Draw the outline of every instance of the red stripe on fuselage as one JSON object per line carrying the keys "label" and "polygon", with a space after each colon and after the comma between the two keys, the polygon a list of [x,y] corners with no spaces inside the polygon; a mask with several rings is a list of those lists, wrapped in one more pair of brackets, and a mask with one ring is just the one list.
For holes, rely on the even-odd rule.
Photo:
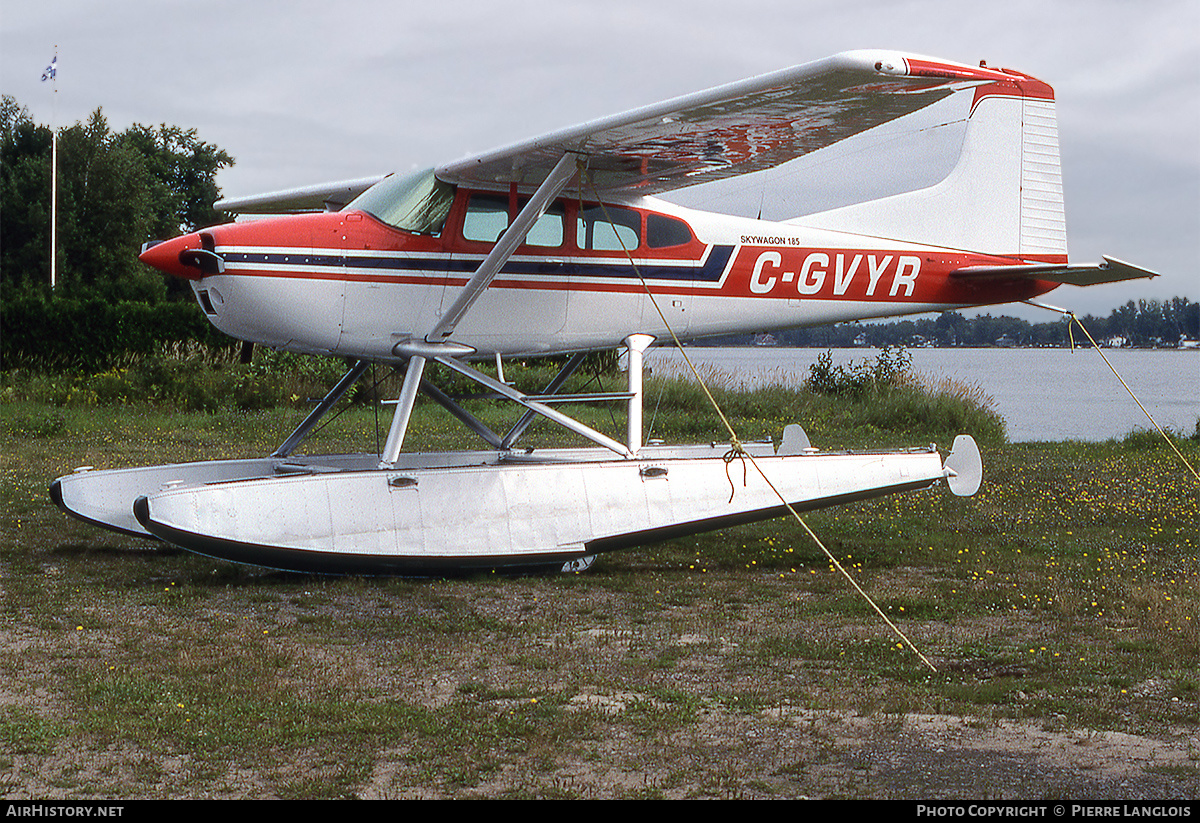
{"label": "red stripe on fuselage", "polygon": [[[952,271],[971,266],[1005,266],[1030,262],[984,255],[940,257],[900,250],[843,250],[802,248],[740,247],[719,284],[659,281],[648,285],[654,294],[749,298],[769,300],[828,300],[957,305],[1000,303],[1028,299],[1056,288],[1057,284],[1015,277],[1011,280],[966,281],[949,277]],[[469,281],[467,276],[433,271],[425,274],[367,274],[334,269],[294,271],[230,268],[226,273],[241,276],[441,287],[461,287]],[[636,275],[606,281],[583,270],[572,273],[568,261],[564,275],[498,276],[488,288],[599,293],[638,293],[648,288]]]}
{"label": "red stripe on fuselage", "polygon": [[[837,300],[958,305],[977,305],[1027,299],[1050,290],[1055,284],[1024,279],[971,282],[948,277],[950,272],[964,267],[1017,265],[1030,262],[1066,262],[1062,256],[1040,256],[1035,260],[947,251],[931,253],[929,249],[828,249],[787,245],[737,246],[720,280],[699,282],[649,278],[654,293],[787,300]],[[353,255],[403,252],[405,256],[426,257],[433,264],[451,254],[457,261],[479,258],[479,244],[453,243],[446,238],[416,235],[395,231],[360,213],[334,213],[218,226],[208,230],[215,238],[218,254],[222,248],[294,249],[298,253],[350,256],[345,265],[296,269],[260,268],[248,263],[228,266],[226,274],[240,276],[453,287],[467,283],[469,275],[429,267],[424,271],[354,271]],[[562,274],[501,274],[489,288],[607,293],[635,293],[646,289],[626,257],[618,253],[520,247],[518,258],[550,260],[562,265]],[[713,247],[697,241],[676,249],[637,249],[634,256],[649,266],[671,262],[700,267]],[[586,268],[586,262],[630,267],[628,277],[602,277]],[[800,242],[786,238],[779,242]]]}

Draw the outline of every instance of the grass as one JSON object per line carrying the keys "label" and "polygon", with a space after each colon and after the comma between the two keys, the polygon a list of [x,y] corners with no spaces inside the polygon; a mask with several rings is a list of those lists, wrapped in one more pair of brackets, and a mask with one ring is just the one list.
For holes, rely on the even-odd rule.
{"label": "grass", "polygon": [[[183,413],[149,400],[121,404],[49,402],[11,381],[0,414],[4,460],[0,488],[0,783],[8,797],[631,797],[912,796],[912,779],[889,786],[858,768],[829,771],[848,757],[843,728],[865,718],[874,737],[893,735],[909,714],[953,716],[984,730],[1009,719],[1088,736],[1112,732],[1156,736],[1168,729],[1200,729],[1200,536],[1197,486],[1170,450],[1139,435],[1103,443],[1011,444],[984,437],[985,486],[973,499],[927,491],[811,513],[805,520],[883,609],[937,666],[933,673],[903,646],[792,521],[778,520],[602,556],[590,573],[572,576],[425,580],[313,577],[224,564],[65,519],[47,499],[49,480],[82,464],[107,467],[265,454],[275,447],[298,417],[290,407]],[[779,436],[784,424],[800,419],[820,447],[950,441],[929,427],[883,428],[842,400],[774,387],[746,395],[720,389],[744,437]],[[688,386],[663,384],[655,430],[671,439],[722,439]],[[312,451],[375,450],[374,412],[354,403],[307,446]],[[465,443],[441,410],[422,404],[410,430],[416,447],[456,447]],[[1155,762],[1148,796],[1174,785],[1195,793],[1200,750],[1188,758]],[[1004,788],[1020,797],[1068,790],[1031,780]],[[488,400],[473,408],[499,427],[513,412]],[[620,432],[607,408],[583,408],[587,421]],[[1194,466],[1200,461],[1200,442],[1175,441]],[[534,442],[553,442],[556,433],[539,427]]]}

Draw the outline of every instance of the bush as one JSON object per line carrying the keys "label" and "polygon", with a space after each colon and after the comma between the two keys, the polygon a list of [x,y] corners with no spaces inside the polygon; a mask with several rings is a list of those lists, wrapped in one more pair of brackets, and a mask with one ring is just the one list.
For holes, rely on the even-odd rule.
{"label": "bush", "polygon": [[913,372],[909,353],[901,348],[885,347],[874,361],[869,359],[843,366],[832,366],[832,352],[823,353],[812,366],[804,387],[811,393],[844,401],[842,415],[858,424],[884,431],[925,435],[942,438],[959,433],[970,434],[983,444],[1000,444],[1006,441],[1005,422],[995,409],[993,399],[977,386],[948,379],[931,380]]}
{"label": "bush", "polygon": [[200,343],[212,348],[234,349],[238,342],[224,335],[211,326],[197,305],[190,302],[147,303],[130,301],[112,302],[92,296],[45,296],[34,290],[12,296],[7,294],[0,308],[0,327],[4,328],[0,342],[0,357],[4,369],[25,368],[48,372],[75,370],[102,372],[117,366],[131,355],[150,355],[162,346]]}
{"label": "bush", "polygon": [[911,357],[905,349],[887,346],[872,363],[868,358],[862,362],[833,367],[832,362],[832,353],[828,351],[819,356],[818,361],[810,367],[810,376],[805,382],[806,388],[817,394],[840,396],[858,399],[870,394],[899,386],[911,379]]}
{"label": "bush", "polygon": [[882,430],[901,432],[922,432],[944,438],[959,433],[969,434],[984,445],[1001,445],[1006,439],[1005,424],[1002,418],[992,410],[972,401],[950,394],[939,394],[914,385],[898,387],[892,391],[877,394],[871,401],[863,404],[863,417],[866,422]]}

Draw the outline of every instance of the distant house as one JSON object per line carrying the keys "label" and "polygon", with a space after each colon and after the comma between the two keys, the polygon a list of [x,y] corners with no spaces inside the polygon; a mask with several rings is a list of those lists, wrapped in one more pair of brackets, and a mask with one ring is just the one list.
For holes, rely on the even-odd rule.
{"label": "distant house", "polygon": [[1114,335],[1101,342],[1103,346],[1109,348],[1121,348],[1129,345],[1128,339],[1122,336]]}
{"label": "distant house", "polygon": [[1008,335],[1004,335],[994,341],[994,345],[998,347],[1010,348],[1018,346],[1018,341]]}

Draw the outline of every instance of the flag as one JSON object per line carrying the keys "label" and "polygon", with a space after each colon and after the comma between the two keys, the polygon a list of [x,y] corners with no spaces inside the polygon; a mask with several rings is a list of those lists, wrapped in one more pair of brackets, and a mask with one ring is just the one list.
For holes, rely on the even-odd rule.
{"label": "flag", "polygon": [[51,62],[44,71],[41,80],[43,81],[56,79],[57,63],[57,55],[55,55]]}

